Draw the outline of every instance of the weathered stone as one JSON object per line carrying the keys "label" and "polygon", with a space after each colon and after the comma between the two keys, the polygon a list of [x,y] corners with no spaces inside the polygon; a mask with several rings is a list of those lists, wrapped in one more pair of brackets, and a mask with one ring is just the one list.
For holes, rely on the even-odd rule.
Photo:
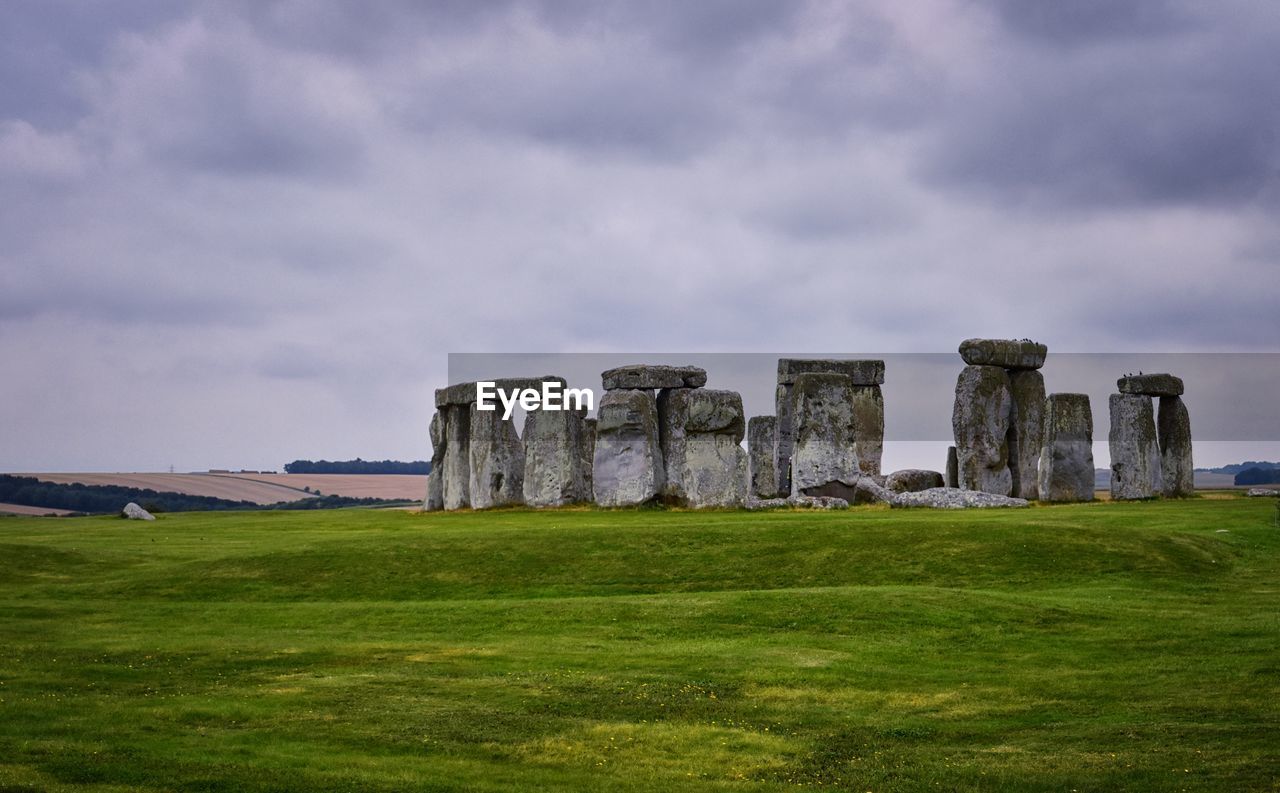
{"label": "weathered stone", "polygon": [[958,350],[966,364],[975,365],[997,366],[1006,369],[1038,369],[1043,366],[1047,355],[1047,346],[1027,340],[1005,340],[972,338],[963,341]]}
{"label": "weathered stone", "polygon": [[663,490],[663,499],[672,504],[696,507],[740,505],[744,501],[747,478],[747,455],[740,445],[744,430],[742,400],[736,391],[682,388],[661,390],[657,401],[661,444],[666,481]]}
{"label": "weathered stone", "polygon": [[1280,496],[1280,490],[1270,488],[1256,487],[1248,489],[1245,493],[1246,497],[1265,497]]}
{"label": "weathered stone", "polygon": [[778,384],[775,393],[775,417],[774,470],[778,488],[777,497],[788,497],[791,493],[791,464],[795,441],[794,410],[792,395],[793,384]]}
{"label": "weathered stone", "polygon": [[593,460],[593,485],[596,504],[608,507],[642,504],[656,498],[662,490],[665,478],[660,442],[656,401],[652,393],[644,390],[610,390],[600,400]]}
{"label": "weathered stone", "polygon": [[889,474],[886,484],[887,489],[895,493],[914,492],[935,488],[945,487],[943,475],[935,471],[920,469],[905,469]]}
{"label": "weathered stone", "polygon": [[1009,470],[1007,438],[1011,408],[1010,380],[1006,370],[995,366],[969,365],[961,372],[957,381],[952,421],[957,455],[958,483],[964,489],[1008,496],[1012,488],[1012,478]]}
{"label": "weathered stone", "polygon": [[843,498],[827,496],[794,495],[782,500],[786,506],[797,508],[817,509],[824,510],[846,509],[850,506],[849,502]]}
{"label": "weathered stone", "polygon": [[781,358],[778,362],[778,385],[793,385],[799,375],[807,373],[835,373],[849,376],[853,385],[860,386],[883,385],[885,373],[885,364],[883,360],[806,359]]}
{"label": "weathered stone", "polygon": [[1110,492],[1113,500],[1128,500],[1152,498],[1160,494],[1163,489],[1159,450],[1151,396],[1136,394],[1112,394],[1109,401],[1110,419],[1109,445],[1111,460],[1111,475]]}
{"label": "weathered stone", "polygon": [[590,495],[589,500],[594,498],[593,475],[593,462],[597,433],[597,418],[586,418],[583,423],[582,434],[582,444],[580,448],[583,479],[586,491]]}
{"label": "weathered stone", "polygon": [[604,390],[649,390],[673,388],[699,388],[706,384],[707,377],[705,369],[689,366],[639,365],[630,365],[607,370],[601,374]]}
{"label": "weathered stone", "polygon": [[139,520],[152,521],[156,519],[153,515],[139,505],[133,502],[128,502],[122,510],[122,516],[128,519]]}
{"label": "weathered stone", "polygon": [[429,432],[432,448],[431,466],[427,483],[427,491],[423,507],[425,511],[438,511],[444,509],[443,492],[443,469],[445,453],[445,427],[441,414],[438,409],[430,421]]}
{"label": "weathered stone", "polygon": [[1037,474],[1038,464],[1043,444],[1045,400],[1046,396],[1043,375],[1039,370],[1014,370],[1009,372],[1011,401],[1010,427],[1007,439],[1012,496],[1032,500],[1039,499],[1039,486]]}
{"label": "weathered stone", "polygon": [[525,504],[537,507],[561,506],[591,501],[592,495],[589,476],[590,467],[583,464],[587,428],[585,409],[575,410],[535,410],[527,412],[522,437],[524,453],[523,498]]}
{"label": "weathered stone", "polygon": [[792,498],[803,497],[815,497],[838,498],[852,505],[890,503],[894,497],[893,492],[869,476],[859,475],[851,483],[840,480],[832,481],[820,486],[808,488],[799,496],[792,495]]}
{"label": "weathered stone", "polygon": [[945,468],[945,486],[951,488],[958,488],[958,469],[957,450],[955,446],[950,446],[948,449]]}
{"label": "weathered stone", "polygon": [[[435,404],[437,408],[456,405],[465,406],[477,402],[477,381],[471,381],[452,385],[435,391]],[[563,378],[551,374],[542,377],[526,378],[497,378],[493,380],[496,389],[500,389],[507,393],[531,388],[540,391],[544,382],[557,382],[562,388],[567,384]],[[500,411],[502,405],[495,400]]]}
{"label": "weathered stone", "polygon": [[1095,474],[1093,452],[1093,427],[1091,407],[1088,394],[1057,393],[1049,395],[1045,403],[1043,439],[1038,471],[1039,499],[1049,502],[1076,502],[1094,500]]}
{"label": "weathered stone", "polygon": [[776,432],[776,418],[772,416],[754,416],[748,422],[747,434],[750,478],[750,497],[766,499],[775,497],[777,490],[776,472],[774,466],[774,443]]}
{"label": "weathered stone", "polygon": [[499,410],[479,410],[477,405],[473,404],[468,407],[470,419],[470,478],[469,487],[471,506],[477,509],[523,504],[523,484],[525,461],[524,450],[513,419],[504,420]]}
{"label": "weathered stone", "polygon": [[860,386],[855,384],[852,389],[853,431],[856,454],[861,472],[866,475],[880,476],[884,441],[884,403],[881,387],[877,385]]}
{"label": "weathered stone", "polygon": [[1181,379],[1171,374],[1160,373],[1158,374],[1149,374],[1129,375],[1119,378],[1117,382],[1118,391],[1123,394],[1134,394],[1161,397],[1174,397],[1184,395],[1184,384]]}
{"label": "weathered stone", "polygon": [[932,488],[924,491],[897,494],[891,503],[892,507],[927,507],[945,509],[1016,507],[1026,507],[1030,505],[1029,500],[976,491],[950,488]]}
{"label": "weathered stone", "polygon": [[798,376],[793,388],[795,444],[791,462],[791,481],[792,495],[826,495],[843,497],[840,493],[816,491],[830,485],[852,488],[857,482],[861,473],[858,463],[853,428],[853,386],[848,375],[825,373],[806,373]]}
{"label": "weathered stone", "polygon": [[444,458],[441,470],[442,481],[441,486],[444,510],[454,510],[471,506],[470,489],[470,407],[462,405],[448,405],[441,408],[444,424]]}
{"label": "weathered stone", "polygon": [[1163,483],[1163,495],[1167,497],[1188,497],[1195,493],[1191,429],[1189,415],[1183,400],[1177,396],[1161,396],[1159,400],[1157,419],[1157,435],[1161,456],[1161,472]]}

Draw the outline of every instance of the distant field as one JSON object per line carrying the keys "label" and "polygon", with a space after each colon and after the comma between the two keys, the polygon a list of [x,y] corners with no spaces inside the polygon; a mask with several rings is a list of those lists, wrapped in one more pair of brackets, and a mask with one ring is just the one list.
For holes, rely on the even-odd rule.
{"label": "distant field", "polygon": [[164,514],[147,525],[106,517],[58,519],[0,517],[0,791],[581,791],[1037,791],[1280,791],[1280,542],[1272,502],[1220,491],[1221,498],[963,512],[861,508],[841,512],[529,511],[418,513],[378,510]]}
{"label": "distant field", "polygon": [[30,516],[59,515],[64,515],[73,514],[71,511],[65,510],[41,507],[35,507],[24,505],[0,503],[0,514],[8,514]]}
{"label": "distant field", "polygon": [[165,473],[31,473],[22,475],[60,484],[114,485],[246,501],[262,504],[299,500],[311,496],[304,488],[330,495],[419,500],[425,496],[426,477],[410,475],[301,475],[279,474],[187,474]]}

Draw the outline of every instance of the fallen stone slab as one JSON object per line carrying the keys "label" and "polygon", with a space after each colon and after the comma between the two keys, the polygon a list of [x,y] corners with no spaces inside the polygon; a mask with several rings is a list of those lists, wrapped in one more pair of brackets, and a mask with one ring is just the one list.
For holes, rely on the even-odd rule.
{"label": "fallen stone slab", "polygon": [[915,492],[895,494],[891,507],[926,507],[944,509],[1026,507],[1030,505],[1029,500],[976,491],[942,487]]}
{"label": "fallen stone slab", "polygon": [[125,518],[133,520],[138,520],[151,521],[156,520],[155,516],[150,513],[139,505],[133,502],[129,502],[122,510],[121,514]]}
{"label": "fallen stone slab", "polygon": [[1040,457],[1038,474],[1040,499],[1047,502],[1081,502],[1094,500],[1095,476],[1093,452],[1093,423],[1089,397],[1085,394],[1059,393],[1049,395],[1046,400],[1043,444]]}
{"label": "fallen stone slab", "polygon": [[776,418],[772,416],[755,416],[748,421],[747,432],[750,486],[749,495],[754,498],[767,499],[775,497],[777,492],[776,470],[774,466],[774,444],[776,429]]}
{"label": "fallen stone slab", "polygon": [[601,374],[603,387],[606,391],[627,389],[644,390],[652,390],[672,388],[699,388],[706,385],[707,374],[704,369],[688,366],[641,365],[630,365],[607,370]]}
{"label": "fallen stone slab", "polygon": [[839,499],[853,505],[891,503],[896,494],[869,476],[859,476],[853,482],[833,481],[817,487],[806,488],[799,497],[823,497]]}
{"label": "fallen stone slab", "polygon": [[606,391],[599,404],[593,460],[593,486],[595,502],[600,506],[611,507],[643,504],[656,498],[661,493],[665,480],[665,474],[659,436],[659,426],[656,399],[649,390],[615,390]]}
{"label": "fallen stone slab", "polygon": [[1016,370],[1009,372],[1011,401],[1008,441],[1009,465],[1012,496],[1032,500],[1039,499],[1038,466],[1043,444],[1046,391],[1042,373],[1037,370]]}
{"label": "fallen stone slab", "polygon": [[[477,402],[477,381],[471,381],[451,385],[435,391],[435,404],[437,408],[454,405],[465,406]],[[495,388],[508,393],[530,389],[541,391],[544,382],[555,382],[563,389],[566,385],[565,379],[551,374],[542,377],[522,378],[497,378],[491,381],[495,383]],[[502,411],[501,403],[495,400],[498,410]]]}
{"label": "fallen stone slab", "polygon": [[894,493],[917,492],[929,489],[946,487],[942,473],[924,469],[904,469],[889,474],[886,481],[885,487]]}
{"label": "fallen stone slab", "polygon": [[1012,397],[1009,374],[1002,367],[970,364],[958,375],[952,421],[957,456],[958,484],[964,489],[1008,496],[1012,489],[1012,477],[1008,463],[1008,436]]}
{"label": "fallen stone slab", "polygon": [[971,338],[960,343],[959,352],[966,364],[993,366],[1014,370],[1029,370],[1042,368],[1047,355],[1047,346],[1028,340],[1008,340]]}
{"label": "fallen stone slab", "polygon": [[1184,384],[1181,378],[1165,373],[1151,374],[1127,375],[1118,379],[1117,383],[1118,391],[1123,394],[1134,394],[1158,397],[1176,397],[1184,394]]}
{"label": "fallen stone slab", "polygon": [[799,375],[809,373],[827,373],[842,374],[849,377],[853,385],[860,386],[883,385],[885,376],[885,364],[883,360],[829,359],[804,359],[782,358],[778,360],[778,376],[777,381],[779,385],[793,385]]}
{"label": "fallen stone slab", "polygon": [[1133,500],[1154,498],[1163,492],[1160,452],[1151,396],[1136,394],[1112,394],[1109,399],[1110,421],[1109,443],[1112,473],[1110,487],[1112,500]]}
{"label": "fallen stone slab", "polygon": [[1255,487],[1248,490],[1245,492],[1246,497],[1263,497],[1280,496],[1280,490],[1268,488]]}
{"label": "fallen stone slab", "polygon": [[1159,398],[1157,416],[1157,438],[1161,455],[1162,494],[1167,497],[1187,497],[1195,494],[1191,430],[1189,414],[1183,400],[1177,396],[1163,396]]}

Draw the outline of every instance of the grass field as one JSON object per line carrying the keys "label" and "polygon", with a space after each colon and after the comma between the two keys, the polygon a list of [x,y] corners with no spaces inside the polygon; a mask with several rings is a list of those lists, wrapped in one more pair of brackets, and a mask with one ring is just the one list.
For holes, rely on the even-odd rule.
{"label": "grass field", "polygon": [[1273,528],[1274,500],[1231,497],[1180,502],[1084,505],[962,513],[864,508],[843,512],[734,513],[561,511],[430,514],[378,511],[169,514],[145,526],[112,518],[0,518],[0,790],[379,790],[670,790],[780,791],[806,787],[867,791],[1280,790],[1280,529]]}

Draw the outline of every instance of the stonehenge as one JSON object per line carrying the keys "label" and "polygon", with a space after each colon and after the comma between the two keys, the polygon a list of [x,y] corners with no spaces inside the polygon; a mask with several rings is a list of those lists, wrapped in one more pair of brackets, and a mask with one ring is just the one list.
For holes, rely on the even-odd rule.
{"label": "stonehenge", "polygon": [[957,379],[952,421],[956,453],[956,484],[963,489],[1031,500],[1039,499],[1038,465],[1042,444],[1045,388],[1042,374],[1038,371],[1045,363],[1047,346],[1026,340],[968,339],[959,346],[959,352],[966,365]]}
{"label": "stonehenge", "polygon": [[[1115,500],[1149,499],[1159,496],[1184,497],[1194,495],[1191,428],[1189,414],[1182,399],[1184,384],[1180,378],[1166,373],[1150,374],[1126,375],[1117,380],[1117,393],[1110,396],[1111,431],[1109,436],[1112,475],[1111,494]],[[1153,410],[1154,399],[1159,399],[1158,420]]]}
{"label": "stonehenge", "polygon": [[1048,502],[1071,502],[1090,501],[1094,499],[1095,474],[1092,448],[1093,438],[1092,414],[1088,394],[1056,393],[1048,396],[1044,411],[1043,444],[1039,457],[1039,499]]}
{"label": "stonehenge", "polygon": [[[1061,502],[1089,501],[1094,498],[1093,419],[1088,395],[1044,392],[1045,345],[1025,340],[968,339],[959,346],[964,365],[957,379],[951,418],[955,445],[948,448],[944,472],[910,468],[881,475],[885,427],[884,360],[778,359],[774,397],[775,414],[746,418],[742,396],[736,391],[706,388],[707,371],[694,366],[628,365],[601,372],[603,395],[592,418],[589,405],[551,404],[548,393],[585,392],[554,376],[455,383],[435,391],[435,412],[430,421],[431,459],[423,511],[593,504],[607,508],[659,504],[687,508],[839,508],[866,503],[944,508],[1026,505],[1032,501]],[[1170,374],[1140,374],[1121,377],[1110,399],[1111,496],[1115,501],[1194,495],[1191,426],[1180,379]],[[522,430],[517,429],[516,405],[525,413]]]}

